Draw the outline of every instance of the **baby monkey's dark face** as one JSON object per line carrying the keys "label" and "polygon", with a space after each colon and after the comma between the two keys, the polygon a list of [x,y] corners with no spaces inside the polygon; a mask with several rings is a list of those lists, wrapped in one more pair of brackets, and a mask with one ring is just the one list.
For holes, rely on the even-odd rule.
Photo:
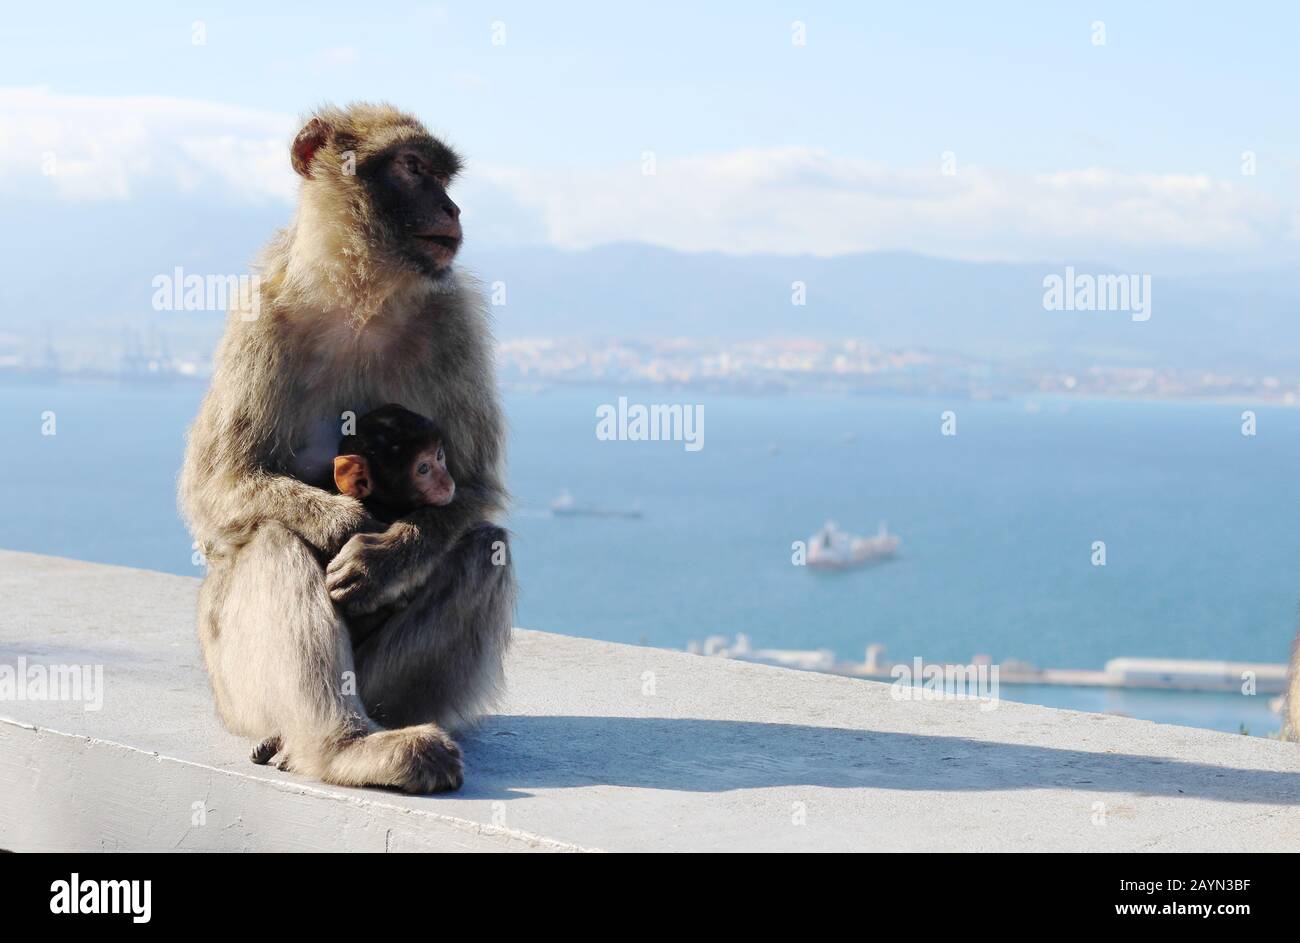
{"label": "baby monkey's dark face", "polygon": [[335,483],[341,493],[381,505],[400,514],[421,506],[442,506],[451,502],[455,492],[455,484],[448,470],[443,435],[433,421],[395,404],[389,404],[364,415],[357,422],[355,433],[344,437],[334,464]]}

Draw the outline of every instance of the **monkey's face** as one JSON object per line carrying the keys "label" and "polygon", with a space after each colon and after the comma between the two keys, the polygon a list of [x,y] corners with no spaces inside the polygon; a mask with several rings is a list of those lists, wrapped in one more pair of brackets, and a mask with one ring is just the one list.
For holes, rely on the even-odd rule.
{"label": "monkey's face", "polygon": [[410,468],[410,478],[414,491],[422,497],[425,503],[435,506],[444,506],[452,501],[455,491],[455,483],[447,469],[445,451],[441,442],[435,442],[417,454]]}
{"label": "monkey's face", "polygon": [[460,209],[447,193],[455,168],[431,142],[417,140],[400,144],[371,158],[358,167],[358,176],[369,194],[377,215],[398,255],[425,273],[438,277],[448,271],[462,241]]}
{"label": "monkey's face", "polygon": [[350,248],[354,255],[369,254],[375,262],[411,269],[438,280],[448,273],[462,242],[460,209],[447,192],[462,163],[456,153],[411,117],[384,106],[354,106],[345,112],[326,108],[308,122],[295,139],[290,156],[295,169],[307,182],[303,197],[324,208],[320,215],[340,221],[344,231],[357,240]]}
{"label": "monkey's face", "polygon": [[433,439],[414,444],[406,443],[379,449],[369,459],[374,489],[372,497],[393,508],[401,511],[425,505],[442,506],[449,504],[454,497],[455,483],[448,471],[445,451],[441,440]]}

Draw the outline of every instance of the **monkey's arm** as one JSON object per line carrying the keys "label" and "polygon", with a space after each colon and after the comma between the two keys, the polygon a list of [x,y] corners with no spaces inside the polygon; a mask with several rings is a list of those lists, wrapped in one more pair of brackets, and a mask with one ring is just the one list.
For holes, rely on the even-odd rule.
{"label": "monkey's arm", "polygon": [[206,490],[211,493],[201,503],[201,516],[206,519],[205,532],[215,532],[218,542],[238,546],[248,541],[259,524],[268,520],[275,520],[328,556],[336,553],[353,534],[380,528],[358,500],[308,485],[289,476],[261,469],[245,467],[225,470],[209,480]]}
{"label": "monkey's arm", "polygon": [[278,471],[272,458],[277,444],[289,437],[295,404],[284,395],[288,379],[273,357],[263,352],[268,344],[235,343],[223,351],[223,364],[192,428],[181,478],[181,502],[195,536],[208,548],[237,547],[248,541],[261,522],[275,520],[327,555],[333,555],[355,532],[380,528],[357,499],[319,489]]}
{"label": "monkey's arm", "polygon": [[368,614],[400,600],[428,579],[447,553],[465,532],[475,525],[493,518],[502,508],[498,489],[481,485],[463,485],[458,483],[455,500],[448,506],[420,508],[395,522],[384,533],[360,533],[351,538],[326,569],[326,585],[334,602],[351,615]]}

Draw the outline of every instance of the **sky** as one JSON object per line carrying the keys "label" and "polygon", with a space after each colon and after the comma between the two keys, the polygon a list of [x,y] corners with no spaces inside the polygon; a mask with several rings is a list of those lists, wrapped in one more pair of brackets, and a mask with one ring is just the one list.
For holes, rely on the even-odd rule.
{"label": "sky", "polygon": [[1300,124],[1294,119],[1300,71],[1293,49],[1300,11],[1294,4],[1098,3],[736,3],[732,4],[312,3],[310,14],[276,11],[270,4],[143,3],[18,5],[0,23],[0,148],[11,164],[0,180],[0,198],[16,204],[207,201],[291,204],[295,188],[286,144],[314,103],[382,98],[413,112],[467,154],[469,170],[457,196],[482,243],[578,248],[633,239],[688,251],[832,255],[894,248],[970,260],[1087,260],[1122,266],[1223,271],[1286,266],[1300,258]]}

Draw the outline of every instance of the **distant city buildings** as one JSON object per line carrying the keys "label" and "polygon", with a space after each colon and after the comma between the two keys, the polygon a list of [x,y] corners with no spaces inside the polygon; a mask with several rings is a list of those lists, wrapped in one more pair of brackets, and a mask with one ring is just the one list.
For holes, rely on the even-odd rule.
{"label": "distant city buildings", "polygon": [[48,330],[38,337],[0,333],[0,381],[7,379],[24,381],[53,380],[60,378],[134,381],[206,380],[212,372],[211,353],[216,344],[211,332],[178,331],[180,352],[173,352],[170,333],[151,324],[141,327],[91,324],[74,334],[62,332],[56,342],[54,332]]}
{"label": "distant city buildings", "polygon": [[[657,340],[520,338],[498,344],[499,377],[507,388],[529,392],[554,386],[647,386],[725,392],[838,392],[995,399],[1034,393],[1160,399],[1214,398],[1284,405],[1300,405],[1300,375],[1282,376],[1240,372],[1098,364],[1070,370],[1008,358],[1000,361],[916,348],[886,348],[859,338],[831,341],[797,338],[721,342],[679,338]],[[51,380],[61,377],[139,381],[207,381],[220,324],[92,328],[77,333],[44,331],[34,336],[0,334],[0,380]]]}
{"label": "distant city buildings", "polygon": [[740,392],[851,392],[911,395],[959,395],[983,400],[1036,393],[1149,398],[1230,398],[1287,405],[1300,404],[1300,374],[1292,377],[1167,368],[1095,365],[1079,370],[1066,370],[1010,360],[1000,362],[914,348],[886,349],[864,340],[822,341],[796,338],[722,343],[682,339],[660,341],[520,339],[501,342],[498,352],[502,381],[518,389],[534,389],[551,385],[649,385]]}

